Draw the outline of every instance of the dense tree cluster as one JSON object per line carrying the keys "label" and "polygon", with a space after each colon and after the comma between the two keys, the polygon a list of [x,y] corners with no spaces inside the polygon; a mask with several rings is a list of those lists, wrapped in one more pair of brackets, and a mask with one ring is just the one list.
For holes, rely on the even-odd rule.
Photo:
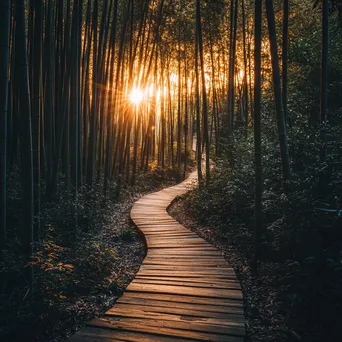
{"label": "dense tree cluster", "polygon": [[[245,199],[253,210],[247,212],[256,230],[248,236],[253,236],[253,268],[255,275],[265,252],[263,241],[268,238],[265,228],[281,217],[290,228],[297,196],[310,193],[311,204],[326,214],[340,213],[341,193],[338,189],[334,208],[326,191],[332,183],[340,187],[339,150],[336,146],[341,105],[341,6],[340,1],[316,0],[228,0],[43,0],[0,0],[0,263],[3,268],[9,264],[8,251],[17,250],[24,260],[27,288],[34,289],[32,259],[35,255],[34,245],[43,243],[50,224],[42,219],[42,206],[57,200],[61,189],[72,193],[73,211],[69,216],[74,242],[78,237],[80,200],[100,188],[102,196],[118,196],[124,187],[135,185],[140,174],[156,171],[163,177],[168,173],[180,180],[184,178],[188,169],[195,136],[197,165],[201,195],[201,210],[209,215],[219,215],[217,208],[229,209],[216,199],[226,199],[217,188],[223,173],[228,195],[237,200]],[[18,228],[9,225],[15,212],[8,203],[13,185],[19,183]],[[268,195],[275,189],[276,198],[282,198],[281,209],[277,204],[270,214]],[[212,198],[217,207],[208,213],[208,198]],[[303,140],[303,136],[310,136],[311,151]],[[319,185],[315,190],[307,182],[308,177]],[[300,148],[305,152],[306,163],[301,159]],[[212,173],[211,162],[216,163],[217,170]],[[2,279],[8,277],[7,272],[0,271]],[[310,172],[318,174],[317,178],[310,178]],[[326,200],[328,204],[323,208],[319,203]],[[235,192],[230,188],[231,184],[236,184]],[[237,209],[239,216],[247,213]]]}
{"label": "dense tree cluster", "polygon": [[[275,302],[267,309],[258,306],[259,315],[255,316],[255,306],[249,310],[246,305],[247,320],[251,323],[250,332],[253,341],[290,341],[300,339],[307,341],[323,341],[328,335],[335,340],[342,338],[338,322],[341,299],[341,213],[342,195],[341,182],[342,170],[340,161],[341,151],[341,101],[342,63],[338,57],[342,52],[339,4],[333,1],[267,1],[255,1],[254,26],[254,58],[252,70],[252,113],[250,126],[254,131],[254,137],[249,127],[245,130],[238,125],[239,105],[237,98],[233,108],[234,118],[234,130],[232,142],[220,138],[220,153],[215,159],[216,167],[208,187],[189,195],[187,203],[189,212],[194,214],[200,223],[215,227],[218,241],[231,241],[248,261],[239,271],[243,280],[248,273],[259,278],[252,285],[270,292]],[[254,319],[267,325],[266,331],[255,333]],[[266,305],[267,299],[259,301],[249,292],[251,302]],[[284,332],[277,331],[277,324],[284,325]],[[244,29],[240,26],[238,30],[242,38]],[[251,284],[248,280],[245,287],[252,290]],[[256,292],[256,296],[263,296],[264,292]]]}

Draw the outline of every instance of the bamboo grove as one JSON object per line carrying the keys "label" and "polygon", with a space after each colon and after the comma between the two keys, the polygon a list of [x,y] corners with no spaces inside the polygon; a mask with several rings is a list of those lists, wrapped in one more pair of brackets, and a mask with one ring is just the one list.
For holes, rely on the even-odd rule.
{"label": "bamboo grove", "polygon": [[[41,200],[52,200],[56,194],[58,177],[62,177],[67,186],[75,189],[75,199],[80,185],[85,184],[89,187],[101,183],[105,194],[110,182],[115,182],[118,193],[123,183],[134,184],[138,173],[147,171],[153,165],[162,169],[173,168],[184,178],[194,134],[197,130],[197,148],[199,159],[203,148],[209,156],[210,143],[215,140],[217,149],[221,122],[222,102],[227,92],[226,34],[224,24],[220,33],[218,22],[229,20],[225,2],[215,2],[216,11],[208,10],[201,1],[189,2],[183,8],[181,2],[167,1],[72,0],[24,1],[1,1],[1,4],[1,128],[1,241],[2,261],[6,248],[6,171],[16,165],[22,170],[24,222],[22,238],[23,252],[28,258],[32,253],[32,242],[40,236],[39,214]],[[219,36],[223,38],[217,45],[213,39]],[[207,179],[209,179],[209,158],[207,158]],[[241,109],[247,117],[244,104]],[[247,6],[242,1],[241,10]],[[203,31],[210,35],[203,38]],[[197,163],[201,174],[201,163]]]}
{"label": "bamboo grove", "polygon": [[[205,155],[205,169],[202,177],[202,162],[197,162],[200,186],[210,181],[210,156],[220,153],[220,141],[226,140],[231,147],[234,143],[233,134],[235,127],[245,127],[246,134],[254,122],[256,154],[256,185],[261,186],[260,100],[261,92],[261,50],[271,56],[284,182],[290,177],[286,137],[286,100],[288,1],[284,1],[284,19],[282,77],[281,85],[273,1],[266,0],[269,40],[261,36],[262,1],[238,0],[195,0],[191,1],[153,0],[0,0],[0,79],[0,156],[1,160],[0,187],[1,262],[5,258],[7,229],[6,224],[7,171],[16,166],[22,170],[22,186],[24,217],[22,236],[23,255],[29,258],[32,254],[33,241],[39,240],[42,229],[39,222],[41,201],[52,200],[56,194],[59,178],[74,191],[76,203],[80,185],[87,185],[89,189],[96,184],[102,186],[104,194],[108,193],[110,184],[114,184],[117,194],[124,184],[135,184],[138,174],[159,166],[163,173],[168,167],[178,172],[181,178],[185,176],[195,135],[198,161]],[[257,225],[261,225],[261,189],[256,197]]]}

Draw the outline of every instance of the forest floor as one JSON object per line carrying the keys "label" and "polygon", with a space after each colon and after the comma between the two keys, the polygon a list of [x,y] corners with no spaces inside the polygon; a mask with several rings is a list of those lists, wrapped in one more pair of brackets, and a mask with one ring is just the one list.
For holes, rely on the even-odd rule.
{"label": "forest floor", "polygon": [[135,226],[130,219],[130,211],[133,205],[142,195],[138,193],[134,196],[126,194],[115,206],[110,214],[110,223],[105,226],[103,230],[103,243],[105,247],[116,250],[115,261],[110,269],[109,279],[110,283],[106,289],[104,287],[103,292],[97,291],[94,294],[90,293],[79,298],[73,306],[81,305],[81,309],[82,315],[77,315],[73,321],[68,319],[60,321],[56,326],[55,335],[50,341],[60,341],[66,335],[70,336],[88,321],[94,317],[98,317],[108,310],[122,294],[127,286],[134,278],[140,266],[145,255],[146,249],[145,245],[141,237],[137,232]]}
{"label": "forest floor", "polygon": [[[165,183],[145,185],[145,188],[138,191],[131,188],[121,196],[120,201],[112,206],[108,221],[102,232],[102,241],[104,246],[116,251],[115,260],[110,269],[110,273],[108,277],[109,281],[108,287],[94,293],[90,293],[78,299],[78,302],[81,306],[82,315],[78,315],[72,320],[68,319],[60,321],[57,325],[52,337],[48,342],[55,342],[63,340],[65,336],[70,336],[92,318],[102,316],[109,308],[113,306],[117,299],[121,297],[129,283],[133,280],[146,254],[146,246],[141,236],[130,218],[130,212],[135,202],[143,196],[149,193],[161,190],[163,188],[176,184],[176,181],[168,179]],[[75,312],[75,307],[72,307],[72,311]]]}
{"label": "forest floor", "polygon": [[259,278],[254,278],[251,273],[251,270],[249,266],[250,262],[245,256],[243,252],[233,245],[233,240],[226,229],[223,231],[217,228],[210,226],[202,225],[187,208],[185,200],[187,196],[180,196],[173,203],[168,210],[169,214],[179,222],[190,230],[195,232],[202,238],[213,245],[224,254],[225,258],[234,269],[242,286],[244,298],[244,307],[246,322],[246,342],[264,342],[268,341],[287,342],[300,340],[299,336],[293,330],[289,329],[290,324],[283,306],[283,302],[280,299],[281,287],[279,287],[279,269],[280,265],[276,263],[263,263],[259,270]]}
{"label": "forest floor", "polygon": [[[46,297],[40,300],[45,305],[36,305],[34,312],[27,316],[32,308],[28,305],[9,309],[11,302],[8,302],[8,307],[0,307],[0,317],[4,311],[8,315],[11,310],[7,323],[14,326],[7,326],[7,336],[1,341],[21,341],[25,335],[25,341],[59,342],[70,336],[90,319],[100,316],[113,305],[133,279],[141,264],[146,252],[145,244],[130,219],[130,211],[134,203],[145,194],[173,185],[177,181],[172,177],[168,177],[166,182],[154,182],[152,174],[150,179],[141,180],[144,187],[128,188],[123,191],[119,201],[109,201],[104,209],[106,216],[101,223],[100,238],[96,232],[89,231],[89,239],[94,239],[93,244],[101,243],[101,251],[112,251],[113,255],[100,254],[91,258],[92,249],[85,251],[85,263],[83,273],[77,273],[69,278],[64,275],[62,288],[69,288],[67,292],[55,300]],[[226,232],[214,227],[201,225],[187,208],[185,200],[186,196],[180,196],[169,209],[169,213],[183,225],[196,233],[224,253],[226,259],[235,270],[243,289],[245,301],[246,331],[246,342],[262,342],[272,341],[283,342],[298,341],[298,335],[289,329],[290,323],[279,295],[281,291],[279,276],[279,263],[263,263],[258,279],[253,278],[249,266],[249,262],[242,251],[232,244],[233,238]],[[76,282],[85,282],[84,286],[77,286],[75,292],[69,283]],[[0,336],[2,336],[4,325],[0,318]],[[17,328],[19,323],[22,328],[19,332]],[[97,264],[104,259],[102,266]],[[88,240],[83,249],[90,244]],[[55,295],[59,295],[56,286]],[[50,276],[55,279],[55,275]]]}
{"label": "forest floor", "polygon": [[[80,232],[77,245],[77,251],[62,243],[67,240],[57,225],[55,229],[43,228],[51,231],[51,235],[47,233],[39,246],[39,252],[37,256],[35,275],[35,291],[33,297],[28,294],[27,287],[20,282],[8,283],[7,294],[0,296],[0,340],[5,342],[28,341],[56,342],[65,340],[92,318],[100,316],[112,306],[135,276],[147,251],[143,240],[130,218],[130,212],[133,205],[139,198],[148,193],[154,192],[177,183],[174,175],[167,175],[163,181],[158,173],[151,172],[138,178],[138,185],[134,187],[129,186],[123,189],[118,200],[113,199],[102,202],[103,198],[93,195],[91,203],[92,207],[90,213],[85,206],[79,218],[79,228]],[[56,202],[53,206],[53,217],[65,215],[62,208]],[[91,225],[87,224],[88,215],[93,216]],[[86,206],[86,199],[81,205]]]}
{"label": "forest floor", "polygon": [[[133,279],[140,266],[145,254],[145,244],[137,232],[129,216],[133,203],[142,196],[141,194],[131,195],[127,193],[118,203],[113,203],[109,206],[112,210],[108,214],[108,218],[101,231],[101,249],[110,251],[114,253],[114,262],[110,267],[106,267],[106,276],[98,277],[98,281],[89,292],[85,291],[76,291],[68,296],[64,295],[52,300],[44,293],[39,292],[39,300],[35,299],[32,304],[26,304],[15,312],[7,311],[7,324],[0,326],[0,339],[7,342],[22,341],[25,335],[25,341],[34,341],[55,342],[64,340],[85,324],[89,320],[104,313],[121,295],[126,287]],[[87,284],[96,282],[94,274],[90,268],[88,275],[76,276],[74,280]],[[64,282],[67,289],[71,280],[65,277]],[[17,330],[17,326],[28,317],[27,322],[23,322],[22,329]],[[87,249],[90,244],[99,242],[89,240],[84,248]],[[35,317],[29,316],[29,311],[33,308],[35,312]],[[99,255],[93,258],[95,263],[101,256]],[[0,312],[6,308],[0,306]],[[31,325],[31,330],[26,326]],[[45,304],[49,299],[49,305]],[[13,317],[16,312],[18,316]],[[90,254],[87,258],[91,258]]]}

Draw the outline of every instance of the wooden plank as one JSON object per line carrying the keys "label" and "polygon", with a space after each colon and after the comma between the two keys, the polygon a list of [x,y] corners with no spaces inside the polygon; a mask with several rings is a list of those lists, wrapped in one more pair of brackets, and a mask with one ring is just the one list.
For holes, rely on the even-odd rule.
{"label": "wooden plank", "polygon": [[153,239],[159,238],[163,239],[166,238],[170,239],[189,238],[198,238],[195,234],[191,233],[188,233],[180,231],[180,233],[177,229],[177,232],[169,232],[162,230],[164,231],[158,232],[146,232],[147,237]]}
{"label": "wooden plank", "polygon": [[233,283],[240,284],[236,279],[232,279],[228,280],[224,279],[219,279],[215,277],[202,277],[194,278],[188,277],[184,278],[172,276],[168,277],[162,275],[160,276],[145,276],[137,275],[135,279],[142,279],[140,280],[146,279],[153,280],[178,281],[192,283],[207,283],[211,284],[214,282],[218,284],[224,284],[227,282]]}
{"label": "wooden plank", "polygon": [[[174,314],[168,313],[154,312],[147,309],[143,311],[141,307],[133,309],[126,305],[123,307],[114,307],[106,312],[105,315],[112,319],[116,319],[118,317],[125,317],[135,319],[142,319],[164,321],[170,321],[176,323],[178,328],[178,323],[182,323],[188,321],[194,324],[199,323],[200,325],[200,329],[202,329],[202,325],[206,325],[215,326],[215,332],[219,332],[226,333],[223,329],[226,327],[244,327],[244,320],[238,315],[226,315],[229,317],[210,317],[209,315],[203,316],[199,316],[191,315],[190,311],[183,310],[182,314]],[[204,326],[203,329],[207,329]],[[221,331],[221,326],[223,328]]]}
{"label": "wooden plank", "polygon": [[152,225],[150,224],[158,225],[163,224],[170,225],[177,225],[173,219],[169,216],[165,215],[161,216],[157,216],[153,215],[153,217],[147,216],[149,215],[144,216],[140,216],[142,215],[138,213],[135,214],[134,211],[131,215],[131,217],[133,220],[136,215],[136,217],[135,221],[139,222],[139,224],[145,224]]}
{"label": "wooden plank", "polygon": [[[194,233],[184,229],[184,227],[180,226],[181,230],[181,231],[178,230],[174,232],[169,232],[165,230],[164,230],[163,226],[159,226],[159,229],[160,227],[162,231],[159,233],[151,232],[151,234],[157,238],[160,237],[168,237],[173,238],[179,236],[190,237],[194,237],[198,238],[198,235]],[[147,226],[143,227],[139,227],[142,229],[154,228],[157,226],[151,226],[153,227]]]}
{"label": "wooden plank", "polygon": [[170,233],[159,233],[158,235],[151,235],[147,237],[151,239],[152,239],[156,242],[162,242],[160,243],[170,242],[174,242],[174,240],[178,241],[179,242],[189,242],[189,240],[193,241],[197,241],[202,243],[206,243],[205,241],[194,234],[178,233],[171,233],[173,235],[170,235]]}
{"label": "wooden plank", "polygon": [[[174,232],[169,232],[161,227],[158,228],[161,228],[161,232],[157,232],[151,231],[153,232],[147,233],[152,237],[156,237],[156,238],[160,237],[164,237],[175,238],[179,236],[190,237],[194,237],[198,238],[198,237],[195,233],[184,231],[186,230],[181,229]],[[145,230],[151,228],[155,228],[157,227],[152,227],[148,226],[150,227],[140,228]]]}
{"label": "wooden plank", "polygon": [[161,239],[157,239],[149,237],[147,237],[151,244],[162,247],[175,245],[175,247],[185,246],[190,245],[199,245],[203,246],[210,247],[207,243],[200,239],[197,239],[193,237],[192,238],[182,239],[178,238],[174,239],[166,239],[168,238]]}
{"label": "wooden plank", "polygon": [[197,261],[211,261],[216,260],[222,262],[226,262],[222,255],[208,256],[197,256],[196,259],[190,256],[190,257],[187,255],[178,256],[176,257],[168,255],[164,255],[160,254],[162,255],[146,255],[148,256],[144,259],[147,260],[162,260],[160,259],[169,260],[179,260],[190,261],[188,260]]}
{"label": "wooden plank", "polygon": [[214,307],[220,307],[220,306],[224,309],[228,307],[234,307],[242,309],[243,305],[243,301],[239,299],[229,298],[221,298],[219,299],[215,298],[201,297],[197,297],[182,295],[178,295],[162,293],[135,292],[125,292],[121,298],[117,301],[119,302],[122,300],[133,300],[142,299],[146,301],[159,301],[170,302],[177,303],[180,305],[186,304],[195,305],[208,305],[213,308]]}
{"label": "wooden plank", "polygon": [[213,273],[211,274],[196,272],[186,271],[188,272],[176,271],[166,271],[144,270],[139,272],[140,276],[157,277],[164,276],[168,277],[189,278],[187,277],[194,278],[201,278],[211,280],[217,279],[221,281],[224,280],[233,280],[237,279],[232,275],[222,274],[217,274]]}
{"label": "wooden plank", "polygon": [[214,256],[222,256],[222,254],[214,248],[210,246],[206,245],[202,246],[178,246],[167,248],[167,245],[166,247],[168,250],[166,251],[164,247],[156,248],[152,251],[154,255],[158,252],[161,254],[165,252],[168,252],[170,254],[174,253],[178,253],[187,254],[187,252],[197,252],[197,254],[202,254],[199,252],[203,252],[203,256],[209,255]]}
{"label": "wooden plank", "polygon": [[[229,341],[242,341],[235,338],[238,336],[243,336],[243,329],[236,327],[228,327],[220,329],[217,326],[217,330],[226,332],[223,334],[214,332],[216,327],[211,327],[204,324],[191,324],[191,322],[185,323],[177,322],[177,329],[175,329],[175,323],[171,321],[164,321],[141,319],[126,319],[124,318],[119,320],[106,320],[102,319],[94,320],[89,323],[89,326],[106,328],[109,329],[116,329],[134,331],[159,334],[160,335],[175,336],[183,338],[190,338],[205,341],[214,341],[218,342]],[[234,336],[230,336],[234,334]]]}
{"label": "wooden plank", "polygon": [[[137,307],[146,306],[160,308],[169,308],[185,310],[198,310],[202,312],[208,312],[208,316],[214,313],[230,313],[243,315],[243,311],[242,302],[238,301],[231,301],[231,305],[226,304],[224,305],[207,304],[193,303],[183,301],[177,301],[177,298],[168,300],[149,299],[144,298],[132,297],[129,295],[124,295],[117,301],[116,305],[120,304],[120,303],[139,306]],[[159,298],[164,299],[164,297]]]}
{"label": "wooden plank", "polygon": [[169,227],[162,228],[158,225],[154,227],[150,225],[150,226],[143,228],[142,226],[140,229],[145,232],[150,233],[186,233],[186,232],[185,228],[184,230],[176,227],[172,227],[168,226]]}
{"label": "wooden plank", "polygon": [[202,276],[208,275],[217,276],[227,276],[225,277],[236,279],[235,274],[228,269],[223,267],[219,268],[212,268],[203,266],[202,268],[195,266],[180,266],[158,265],[146,265],[142,264],[139,274],[142,275],[147,272],[150,272],[150,274],[155,274],[159,275],[165,271],[168,272],[174,272],[174,274],[183,274],[188,277],[191,274],[198,274]]}
{"label": "wooden plank", "polygon": [[196,296],[203,297],[214,298],[239,299],[243,299],[241,292],[242,291],[234,290],[212,289],[208,288],[204,289],[193,287],[187,287],[171,286],[163,285],[143,284],[139,284],[131,283],[126,290],[128,292],[144,292],[172,294]]}
{"label": "wooden plank", "polygon": [[157,239],[152,237],[147,237],[148,240],[150,240],[152,244],[162,245],[167,244],[176,244],[177,246],[181,245],[194,244],[198,244],[202,245],[209,246],[204,240],[196,238],[197,237],[183,238],[172,238],[174,239],[166,238],[159,238]]}
{"label": "wooden plank", "polygon": [[113,330],[91,327],[86,327],[69,340],[73,342],[90,341],[97,341],[104,342],[111,341],[109,342],[118,341],[143,342],[189,342],[189,339],[181,339],[177,337],[171,337],[145,333],[129,331],[119,330],[111,331]]}
{"label": "wooden plank", "polygon": [[164,249],[170,250],[176,248],[179,250],[181,249],[184,250],[186,249],[190,251],[207,251],[212,249],[208,249],[207,245],[202,243],[203,244],[198,244],[186,243],[188,244],[183,243],[179,244],[177,243],[161,244],[157,244],[149,242],[147,242],[148,248],[153,249],[153,250],[157,249],[166,250]]}
{"label": "wooden plank", "polygon": [[218,256],[214,257],[210,256],[207,258],[206,256],[200,257],[202,256],[198,256],[198,258],[186,258],[186,254],[183,258],[183,256],[178,257],[173,257],[169,255],[149,255],[151,256],[147,256],[144,260],[146,262],[177,262],[196,263],[198,262],[202,264],[211,263],[217,263],[218,266],[226,266],[228,265],[225,261],[221,256]]}
{"label": "wooden plank", "polygon": [[189,255],[193,258],[197,256],[220,256],[222,255],[218,252],[209,250],[205,250],[201,249],[197,250],[192,249],[192,250],[187,249],[183,250],[180,248],[177,249],[173,248],[168,250],[166,249],[154,249],[149,251],[149,255]]}
{"label": "wooden plank", "polygon": [[155,243],[161,242],[159,243],[178,242],[193,242],[204,243],[206,242],[193,235],[185,235],[184,233],[176,235],[170,235],[167,233],[158,233],[160,234],[156,235],[147,234],[146,238],[151,240]]}
{"label": "wooden plank", "polygon": [[[140,304],[138,307],[139,310],[145,312],[149,312],[169,314],[176,314],[182,316],[192,316],[205,318],[206,317],[214,318],[218,318],[227,322],[231,320],[240,322],[244,322],[244,317],[241,313],[241,311],[237,313],[231,312],[224,312],[226,313],[218,312],[211,312],[198,310],[197,308],[184,308],[186,307],[178,308],[171,305],[165,306],[160,306],[144,305]],[[130,304],[125,303],[125,304],[116,303],[114,307],[107,311],[107,313],[115,314],[119,311],[116,310],[130,310],[128,311],[136,310],[137,306],[136,303]],[[170,302],[167,303],[171,304]]]}
{"label": "wooden plank", "polygon": [[176,280],[185,282],[189,280],[189,282],[200,283],[211,283],[215,282],[218,283],[233,282],[238,283],[235,278],[220,278],[213,276],[209,276],[207,275],[194,277],[193,275],[188,277],[182,277],[178,275],[170,275],[166,276],[163,274],[156,274],[152,275],[140,275],[135,278],[138,279],[146,279],[157,280],[163,278],[165,278],[165,280]]}
{"label": "wooden plank", "polygon": [[124,296],[131,298],[139,298],[161,300],[175,302],[181,302],[193,304],[215,305],[222,306],[236,306],[241,307],[243,306],[242,299],[236,298],[217,298],[209,297],[191,296],[183,294],[156,293],[142,292],[125,292]]}
{"label": "wooden plank", "polygon": [[95,342],[104,342],[123,341],[129,341],[123,339],[112,337],[113,338],[103,336],[85,335],[81,332],[76,334],[72,337],[68,339],[68,341],[77,342],[87,341],[90,342],[90,341]]}
{"label": "wooden plank", "polygon": [[152,221],[148,219],[147,219],[145,223],[140,223],[139,226],[140,228],[157,227],[163,228],[172,227],[178,227],[188,232],[190,232],[189,230],[185,228],[180,224],[176,222],[171,218],[166,221],[165,223],[165,220],[161,221],[160,223]]}
{"label": "wooden plank", "polygon": [[143,265],[165,265],[174,266],[172,265],[181,266],[189,266],[196,265],[200,267],[207,267],[209,266],[213,268],[219,268],[224,267],[227,265],[223,262],[219,263],[218,261],[201,261],[187,260],[189,261],[183,260],[174,260],[162,259],[156,260],[146,259],[143,261]]}
{"label": "wooden plank", "polygon": [[192,252],[206,252],[215,255],[219,255],[221,254],[216,254],[217,252],[215,249],[211,248],[204,244],[205,245],[194,245],[188,244],[190,245],[186,245],[182,244],[184,245],[176,245],[170,246],[172,245],[157,246],[153,246],[153,251],[151,248],[151,252],[157,252],[159,251],[161,253],[165,252],[169,253],[180,252],[184,253],[187,252],[191,253]]}
{"label": "wooden plank", "polygon": [[[208,274],[195,272],[190,272],[170,271],[164,271],[162,272],[146,270],[144,271],[139,271],[140,276],[161,276],[161,275],[169,277],[172,276],[183,278],[191,277],[196,278],[201,278],[208,279]],[[233,275],[217,274],[211,274],[211,279],[215,278],[220,279],[234,280],[236,279]]]}
{"label": "wooden plank", "polygon": [[202,275],[203,276],[207,275],[218,276],[222,275],[231,278],[235,279],[234,273],[230,271],[225,268],[212,268],[203,266],[201,269],[192,265],[190,266],[180,266],[158,265],[145,265],[143,264],[140,269],[141,275],[145,272],[155,272],[153,273],[159,275],[164,271],[168,272],[172,271],[173,272],[177,272],[178,274],[182,273],[188,276],[193,273]]}
{"label": "wooden plank", "polygon": [[178,286],[189,287],[207,288],[220,289],[234,289],[241,290],[241,288],[240,284],[234,281],[230,281],[218,283],[217,282],[213,283],[205,282],[190,282],[171,280],[155,280],[147,279],[135,278],[132,283],[141,284],[145,284],[166,285]]}
{"label": "wooden plank", "polygon": [[166,222],[155,222],[148,220],[146,224],[139,224],[139,227],[144,230],[148,230],[149,229],[153,230],[158,229],[161,231],[167,231],[168,229],[172,229],[176,231],[174,232],[189,232],[188,230],[181,225],[174,222],[175,221],[170,220]]}
{"label": "wooden plank", "polygon": [[[194,261],[195,258],[190,255],[185,254],[181,255],[165,255],[161,254],[149,255],[148,250],[146,258],[143,260],[160,260],[162,259],[167,260],[190,261],[190,260]],[[222,262],[222,260],[224,260],[220,254],[220,256],[216,255],[213,256],[209,255],[200,256],[200,255],[196,257],[196,260],[201,261],[205,261],[209,260],[213,261],[214,260],[218,260]]]}
{"label": "wooden plank", "polygon": [[210,246],[210,245],[206,243],[203,239],[201,239],[194,235],[183,235],[179,235],[173,236],[163,235],[163,233],[161,233],[157,235],[148,236],[149,239],[154,240],[155,243],[162,243],[160,244],[172,242],[173,243],[177,242],[180,243],[196,242]]}
{"label": "wooden plank", "polygon": [[174,274],[172,271],[171,274],[165,274],[164,272],[160,272],[158,273],[149,274],[147,275],[138,273],[140,274],[135,278],[144,278],[159,279],[163,277],[167,279],[177,279],[181,281],[187,281],[188,279],[192,281],[203,282],[221,282],[232,281],[237,282],[236,278],[232,276],[233,277],[219,277],[213,274],[211,275],[195,273],[197,274],[189,274],[189,272],[188,271],[184,277],[184,274]]}
{"label": "wooden plank", "polygon": [[235,276],[234,270],[232,268],[228,267],[213,268],[209,266],[198,267],[193,265],[189,266],[165,265],[147,265],[143,264],[140,269],[143,270],[164,270],[183,271],[187,271],[203,273],[210,274],[228,274],[234,276]]}

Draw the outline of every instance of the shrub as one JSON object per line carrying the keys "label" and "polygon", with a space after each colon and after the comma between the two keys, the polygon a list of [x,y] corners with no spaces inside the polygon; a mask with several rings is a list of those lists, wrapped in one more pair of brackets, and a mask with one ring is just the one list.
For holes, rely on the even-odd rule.
{"label": "shrub", "polygon": [[[307,124],[307,118],[298,114],[293,126],[288,133],[292,175],[290,192],[287,196],[283,194],[278,141],[273,129],[274,120],[270,106],[265,103],[263,125],[263,232],[261,261],[267,263],[280,263],[283,272],[277,276],[279,282],[279,299],[285,302],[291,319],[299,323],[294,324],[305,341],[321,341],[327,336],[342,337],[336,317],[341,317],[342,294],[341,290],[342,280],[342,229],[342,164],[340,160],[342,153],[342,116],[340,112],[333,113],[331,121],[323,127],[325,134],[325,143],[321,144],[321,131]],[[198,220],[217,228],[221,235],[229,235],[232,241],[248,258],[252,258],[254,229],[254,172],[253,168],[254,152],[253,140],[250,134],[246,140],[242,138],[244,132],[236,132],[235,146],[230,154],[227,150],[227,144],[223,141],[221,155],[215,160],[216,166],[210,184],[205,188],[196,190],[188,196],[187,205]],[[321,161],[320,155],[324,147],[326,155],[325,161]],[[230,161],[229,154],[233,157]]]}

